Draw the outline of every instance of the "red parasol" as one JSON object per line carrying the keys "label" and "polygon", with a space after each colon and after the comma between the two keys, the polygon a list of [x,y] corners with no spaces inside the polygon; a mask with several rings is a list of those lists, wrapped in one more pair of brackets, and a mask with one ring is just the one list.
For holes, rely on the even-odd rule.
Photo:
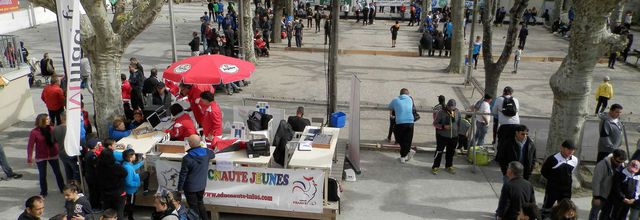
{"label": "red parasol", "polygon": [[170,81],[177,84],[181,82],[186,84],[203,85],[210,85],[225,84],[249,78],[255,70],[255,67],[252,63],[235,58],[219,55],[202,55],[200,56],[195,56],[184,59],[172,64],[169,68],[164,71],[163,77],[166,81]]}

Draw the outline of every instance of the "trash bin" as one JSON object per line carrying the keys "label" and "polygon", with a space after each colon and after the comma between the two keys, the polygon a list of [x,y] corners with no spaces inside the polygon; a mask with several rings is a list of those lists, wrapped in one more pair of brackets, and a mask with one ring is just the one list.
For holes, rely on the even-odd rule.
{"label": "trash bin", "polygon": [[342,128],[345,126],[346,120],[346,114],[343,112],[336,112],[331,114],[330,123],[330,127]]}

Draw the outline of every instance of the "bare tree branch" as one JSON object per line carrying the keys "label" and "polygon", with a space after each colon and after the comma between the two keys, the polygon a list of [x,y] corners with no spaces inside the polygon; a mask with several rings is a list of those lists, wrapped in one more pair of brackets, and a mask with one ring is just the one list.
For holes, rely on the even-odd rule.
{"label": "bare tree branch", "polygon": [[112,7],[115,7],[115,11],[111,24],[113,29],[115,33],[120,33],[122,26],[124,23],[124,21],[128,19],[126,12],[125,14],[125,9],[126,5],[125,1],[117,1],[116,5]]}
{"label": "bare tree branch", "polygon": [[56,13],[56,4],[55,0],[29,0],[29,2],[30,2],[36,5],[36,6],[40,6],[45,8],[55,13]]}
{"label": "bare tree branch", "polygon": [[522,16],[524,11],[528,5],[528,0],[516,0],[513,6],[510,10],[510,20],[509,27],[507,33],[507,38],[503,49],[501,55],[496,63],[506,63],[509,59],[515,45],[515,42],[517,38],[518,32],[518,25],[522,20]]}
{"label": "bare tree branch", "polygon": [[159,14],[163,6],[164,0],[150,0],[139,2],[132,12],[131,16],[124,24],[119,33],[122,38],[123,45],[128,45],[138,35],[148,27],[155,19]]}
{"label": "bare tree branch", "polygon": [[[88,18],[82,20],[89,20],[92,27],[93,33],[100,38],[112,38],[114,34],[108,19],[104,5],[100,0],[80,0],[81,3],[87,14]],[[82,26],[86,28],[86,25]]]}

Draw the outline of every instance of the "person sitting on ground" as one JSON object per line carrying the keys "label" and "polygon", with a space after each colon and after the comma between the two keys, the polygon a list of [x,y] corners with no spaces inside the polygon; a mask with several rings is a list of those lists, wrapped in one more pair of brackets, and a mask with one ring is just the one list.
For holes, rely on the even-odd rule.
{"label": "person sitting on ground", "polygon": [[41,196],[37,195],[38,196],[33,196],[27,199],[25,203],[25,209],[23,213],[21,213],[17,220],[39,220],[42,215],[43,215],[45,207],[44,200],[45,199]]}
{"label": "person sitting on ground", "polygon": [[170,193],[165,192],[165,193],[158,195],[155,196],[154,201],[155,212],[151,214],[152,220],[179,220],[177,212],[173,206],[172,199],[173,201],[173,195]]}
{"label": "person sitting on ground", "polygon": [[304,114],[304,107],[300,106],[297,108],[296,115],[294,116],[290,116],[287,120],[287,121],[291,126],[294,131],[299,132],[303,132],[306,126],[308,126],[311,124],[309,120],[305,118],[303,118]]}
{"label": "person sitting on ground", "polygon": [[171,115],[175,118],[175,122],[170,130],[165,131],[165,133],[169,133],[171,140],[182,141],[186,138],[192,135],[196,135],[197,133],[194,123],[189,114],[185,114],[183,108],[180,104],[176,103],[171,106],[170,109]]}
{"label": "person sitting on ground", "polygon": [[257,35],[255,41],[255,46],[258,51],[258,55],[269,56],[269,52],[266,46],[266,42],[262,39],[261,35]]}
{"label": "person sitting on ground", "polygon": [[63,190],[64,198],[66,200],[65,204],[66,216],[75,219],[78,217],[87,218],[91,215],[92,209],[89,201],[86,196],[79,192],[79,187],[73,183],[65,186]]}
{"label": "person sitting on ground", "polygon": [[128,136],[131,134],[131,130],[127,127],[122,118],[118,117],[116,117],[113,121],[112,125],[109,128],[109,138],[113,139],[116,141]]}
{"label": "person sitting on ground", "polygon": [[134,129],[135,128],[139,127],[141,125],[146,122],[146,120],[144,116],[142,111],[138,109],[139,110],[135,110],[134,113],[133,117],[134,119],[130,124],[130,128]]}

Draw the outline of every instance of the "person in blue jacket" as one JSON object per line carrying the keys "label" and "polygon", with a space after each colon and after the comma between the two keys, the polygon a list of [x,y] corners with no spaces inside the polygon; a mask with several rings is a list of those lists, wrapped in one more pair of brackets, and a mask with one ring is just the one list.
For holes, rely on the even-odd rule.
{"label": "person in blue jacket", "polygon": [[141,180],[145,183],[143,188],[145,192],[148,192],[148,180],[149,176],[148,172],[137,173],[136,170],[140,169],[143,165],[143,158],[135,158],[137,157],[133,149],[128,149],[123,152],[123,156],[124,160],[123,167],[127,173],[124,184],[124,189],[126,193],[126,200],[124,212],[128,219],[133,220],[133,210],[135,206],[135,195],[137,191],[141,184]]}
{"label": "person in blue jacket", "polygon": [[415,109],[414,105],[413,100],[409,95],[409,90],[405,88],[401,88],[399,96],[392,100],[388,106],[389,109],[395,111],[396,119],[396,124],[394,128],[394,133],[396,141],[400,146],[400,162],[404,163],[410,160],[414,155],[416,151],[409,149],[411,148],[414,130],[414,122],[415,120],[413,112]]}
{"label": "person in blue jacket", "polygon": [[200,137],[194,134],[187,138],[190,148],[182,160],[181,169],[179,174],[178,191],[183,191],[189,207],[197,211],[200,217],[205,220],[208,220],[208,214],[203,202],[204,191],[206,187],[210,160],[215,158],[214,152],[207,148],[202,147]]}
{"label": "person in blue jacket", "polygon": [[116,141],[128,136],[131,134],[131,130],[127,128],[126,124],[124,122],[121,118],[118,118],[114,119],[113,123],[109,128],[109,138],[110,138]]}

